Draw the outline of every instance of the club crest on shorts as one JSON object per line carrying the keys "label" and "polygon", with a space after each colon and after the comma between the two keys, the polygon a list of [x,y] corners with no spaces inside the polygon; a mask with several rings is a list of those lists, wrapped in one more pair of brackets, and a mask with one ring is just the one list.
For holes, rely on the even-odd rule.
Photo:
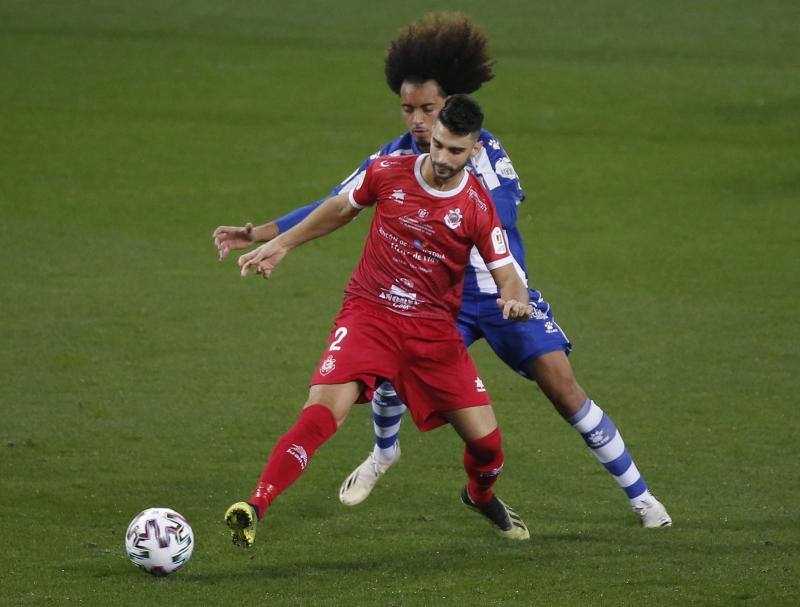
{"label": "club crest on shorts", "polygon": [[319,371],[322,376],[326,375],[335,369],[336,361],[333,355],[329,355],[323,362],[320,367]]}
{"label": "club crest on shorts", "polygon": [[462,219],[462,213],[459,207],[458,208],[448,211],[444,218],[444,221],[447,226],[452,229],[456,229],[460,226]]}

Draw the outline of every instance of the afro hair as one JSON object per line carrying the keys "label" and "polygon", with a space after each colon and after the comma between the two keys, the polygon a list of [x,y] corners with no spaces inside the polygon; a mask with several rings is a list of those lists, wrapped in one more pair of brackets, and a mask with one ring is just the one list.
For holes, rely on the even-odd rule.
{"label": "afro hair", "polygon": [[386,52],[385,63],[386,80],[391,90],[398,94],[404,81],[419,83],[434,79],[446,95],[471,93],[479,89],[481,85],[494,77],[492,69],[494,61],[488,50],[488,41],[483,31],[463,13],[431,13],[401,29],[398,35],[390,44]]}

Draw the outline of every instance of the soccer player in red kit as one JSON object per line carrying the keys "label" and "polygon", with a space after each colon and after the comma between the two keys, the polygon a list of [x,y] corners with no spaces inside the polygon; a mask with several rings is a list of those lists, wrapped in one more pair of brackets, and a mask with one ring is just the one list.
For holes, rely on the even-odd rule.
{"label": "soccer player in red kit", "polygon": [[235,502],[224,515],[235,545],[249,547],[255,539],[256,525],[275,498],[301,475],[316,450],[333,435],[355,402],[369,401],[376,386],[389,379],[408,406],[419,430],[427,431],[449,422],[465,442],[464,465],[469,479],[460,496],[464,504],[486,517],[502,537],[520,540],[529,539],[529,531],[516,513],[495,496],[492,489],[504,464],[500,432],[484,386],[456,328],[464,274],[473,245],[477,247],[499,289],[498,305],[506,318],[526,322],[532,315],[527,289],[518,275],[495,210],[480,181],[465,169],[468,159],[481,149],[478,140],[484,117],[478,105],[465,94],[448,98],[434,127],[430,154],[379,159],[372,163],[354,189],[328,199],[300,224],[238,259],[243,277],[253,269],[267,279],[290,249],[345,225],[365,206],[376,206],[363,254],[346,288],[344,302],[310,384],[309,396],[295,425],[277,443],[248,502]]}

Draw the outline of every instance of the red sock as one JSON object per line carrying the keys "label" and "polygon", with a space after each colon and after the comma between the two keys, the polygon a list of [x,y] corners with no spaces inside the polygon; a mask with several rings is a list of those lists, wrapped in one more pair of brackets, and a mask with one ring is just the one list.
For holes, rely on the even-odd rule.
{"label": "red sock", "polygon": [[262,473],[258,484],[248,503],[256,507],[259,518],[263,517],[265,510],[276,497],[297,480],[318,448],[336,432],[337,424],[331,411],[323,405],[315,404],[304,409],[291,429],[284,434],[276,445]]}
{"label": "red sock", "polygon": [[488,503],[493,495],[492,487],[495,483],[503,467],[504,457],[500,430],[498,428],[482,438],[465,443],[464,464],[469,480],[467,487],[470,498],[477,506],[482,506]]}

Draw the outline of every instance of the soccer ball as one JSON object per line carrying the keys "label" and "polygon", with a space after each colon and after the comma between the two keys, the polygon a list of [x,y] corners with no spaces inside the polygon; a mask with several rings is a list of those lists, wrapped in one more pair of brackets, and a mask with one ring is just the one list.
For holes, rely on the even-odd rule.
{"label": "soccer ball", "polygon": [[191,557],[194,547],[194,534],[187,520],[177,512],[168,508],[149,508],[138,514],[131,522],[127,530],[125,540],[126,553],[133,563],[153,575],[164,576],[179,570]]}

